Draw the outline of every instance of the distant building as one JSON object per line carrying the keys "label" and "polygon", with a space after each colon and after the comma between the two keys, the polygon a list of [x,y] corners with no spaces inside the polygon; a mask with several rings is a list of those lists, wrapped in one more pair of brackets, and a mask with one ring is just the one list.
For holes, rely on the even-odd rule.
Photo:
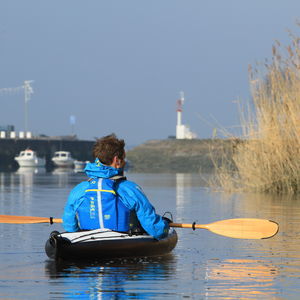
{"label": "distant building", "polygon": [[181,96],[179,100],[177,100],[177,116],[176,135],[176,139],[193,139],[197,138],[197,135],[195,133],[191,132],[189,126],[187,125],[182,124],[182,109],[184,101],[184,96],[183,92],[181,92]]}
{"label": "distant building", "polygon": [[15,131],[14,125],[0,125],[0,138],[6,138],[11,136]]}
{"label": "distant building", "polygon": [[6,126],[0,125],[0,131],[11,132],[11,131],[15,131],[14,126],[15,125],[4,125]]}

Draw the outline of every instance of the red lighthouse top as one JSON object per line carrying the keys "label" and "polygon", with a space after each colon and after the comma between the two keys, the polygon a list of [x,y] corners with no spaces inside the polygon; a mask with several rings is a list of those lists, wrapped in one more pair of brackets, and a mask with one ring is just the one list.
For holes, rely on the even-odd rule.
{"label": "red lighthouse top", "polygon": [[175,111],[179,112],[182,112],[182,107],[183,103],[182,99],[178,99],[177,102],[177,110]]}

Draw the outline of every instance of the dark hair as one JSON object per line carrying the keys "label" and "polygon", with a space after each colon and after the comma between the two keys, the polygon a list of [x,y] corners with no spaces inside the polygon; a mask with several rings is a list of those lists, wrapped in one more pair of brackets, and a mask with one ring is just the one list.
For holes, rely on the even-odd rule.
{"label": "dark hair", "polygon": [[93,155],[94,157],[99,159],[102,163],[106,165],[110,165],[113,161],[113,159],[116,155],[119,159],[123,159],[125,154],[125,143],[123,139],[118,139],[114,133],[107,136],[105,136],[97,140],[93,147]]}

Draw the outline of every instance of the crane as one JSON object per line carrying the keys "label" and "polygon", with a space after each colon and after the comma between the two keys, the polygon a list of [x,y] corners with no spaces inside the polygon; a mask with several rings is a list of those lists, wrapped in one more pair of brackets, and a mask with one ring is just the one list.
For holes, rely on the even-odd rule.
{"label": "crane", "polygon": [[32,87],[31,84],[35,81],[33,80],[25,80],[22,86],[15,87],[11,88],[0,88],[0,95],[5,94],[15,94],[21,92],[19,91],[24,91],[24,126],[25,132],[28,132],[28,103],[31,98],[31,96],[34,92]]}

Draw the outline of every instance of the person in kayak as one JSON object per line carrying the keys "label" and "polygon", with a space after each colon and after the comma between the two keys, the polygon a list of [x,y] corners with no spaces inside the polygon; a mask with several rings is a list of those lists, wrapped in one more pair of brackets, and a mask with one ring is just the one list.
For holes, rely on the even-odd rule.
{"label": "person in kayak", "polygon": [[63,220],[63,226],[66,231],[71,232],[75,232],[81,230],[89,230],[101,228],[106,228],[117,231],[133,233],[140,232],[144,230],[150,235],[157,239],[161,239],[167,235],[169,229],[168,220],[155,213],[155,209],[149,201],[140,186],[133,182],[126,179],[123,174],[125,165],[125,141],[117,138],[115,134],[111,134],[97,140],[93,148],[94,163],[88,163],[85,168],[85,172],[89,179],[80,183],[71,191],[64,209]]}

